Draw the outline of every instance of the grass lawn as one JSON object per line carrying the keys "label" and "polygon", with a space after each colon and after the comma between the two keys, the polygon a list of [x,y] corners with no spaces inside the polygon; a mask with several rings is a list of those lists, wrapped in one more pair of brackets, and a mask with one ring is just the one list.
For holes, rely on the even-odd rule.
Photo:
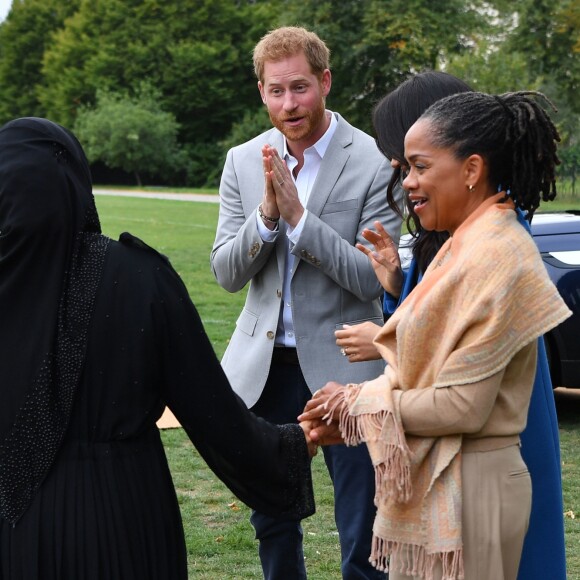
{"label": "grass lawn", "polygon": [[[129,231],[168,256],[182,277],[199,312],[218,355],[222,355],[244,301],[245,293],[229,294],[218,286],[210,271],[209,256],[214,237],[218,211],[218,204],[105,196],[99,195],[96,199],[104,233],[116,239],[122,231]],[[163,438],[181,507],[188,551],[190,577],[200,580],[262,578],[252,527],[249,523],[249,509],[238,501],[203,463],[181,428],[163,431]],[[562,448],[568,576],[571,580],[580,579],[580,394],[557,391],[556,395]],[[318,513],[304,521],[304,546],[309,576],[315,580],[332,580],[340,578],[338,539],[333,517],[333,498],[332,489],[321,454],[312,460]],[[554,210],[580,206],[578,201],[565,200],[557,203],[546,204],[546,209]]]}

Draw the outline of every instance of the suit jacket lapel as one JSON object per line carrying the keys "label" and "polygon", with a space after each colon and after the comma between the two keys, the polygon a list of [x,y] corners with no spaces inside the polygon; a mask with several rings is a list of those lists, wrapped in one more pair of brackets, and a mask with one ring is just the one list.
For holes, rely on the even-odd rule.
{"label": "suit jacket lapel", "polygon": [[[306,208],[316,216],[320,216],[324,207],[334,188],[339,178],[350,155],[348,152],[348,146],[352,143],[353,137],[353,131],[351,126],[338,114],[334,113],[337,117],[338,125],[326,151],[317,176],[307,203]],[[291,275],[293,278],[301,263],[301,259],[295,258],[296,262]]]}
{"label": "suit jacket lapel", "polygon": [[[323,159],[315,182],[307,203],[306,208],[316,216],[320,216],[324,207],[336,184],[350,155],[347,151],[353,140],[353,129],[339,114],[334,113],[337,117],[338,123],[335,133],[330,142]],[[286,258],[286,243],[278,244],[277,251],[278,266],[281,278],[283,281]],[[279,153],[283,153],[283,135],[277,131],[277,144],[271,144],[278,148]],[[298,258],[294,258],[296,263],[291,275],[293,277],[301,262]],[[285,236],[286,223],[280,223],[281,230],[279,236]]]}
{"label": "suit jacket lapel", "polygon": [[348,151],[348,146],[352,143],[353,137],[353,129],[340,115],[333,113],[337,115],[338,123],[335,133],[330,142],[321,164],[319,171],[310,196],[306,206],[308,210],[319,217],[341,174],[350,155]]}

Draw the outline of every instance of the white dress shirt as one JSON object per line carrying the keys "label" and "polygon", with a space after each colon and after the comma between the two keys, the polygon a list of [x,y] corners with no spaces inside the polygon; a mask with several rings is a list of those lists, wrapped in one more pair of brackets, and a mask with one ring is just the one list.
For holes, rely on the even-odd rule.
{"label": "white dress shirt", "polygon": [[[296,186],[299,198],[305,210],[298,224],[293,229],[288,225],[286,229],[286,257],[282,295],[282,303],[275,341],[275,346],[295,347],[296,343],[292,315],[292,310],[290,286],[291,278],[295,264],[295,258],[290,252],[291,248],[298,242],[308,212],[306,206],[323,159],[337,126],[337,119],[331,111],[327,111],[330,115],[331,119],[329,127],[322,137],[313,145],[304,151],[304,163],[295,179],[293,171],[299,162],[288,151],[286,140],[284,140],[284,149],[282,158],[285,160],[293,180]],[[270,231],[264,224],[256,209],[257,228],[263,241],[275,241],[279,232],[278,227]]]}

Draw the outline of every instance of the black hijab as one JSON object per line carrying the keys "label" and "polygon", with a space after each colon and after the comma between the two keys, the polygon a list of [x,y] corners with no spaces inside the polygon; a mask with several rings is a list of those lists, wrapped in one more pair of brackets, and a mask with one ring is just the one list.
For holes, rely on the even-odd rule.
{"label": "black hijab", "polygon": [[23,118],[8,122],[0,130],[0,399],[0,515],[14,524],[23,514],[53,462],[67,427],[74,394],[83,366],[89,320],[103,266],[108,239],[100,235],[100,226],[94,202],[89,165],[80,144],[68,130],[45,119]]}

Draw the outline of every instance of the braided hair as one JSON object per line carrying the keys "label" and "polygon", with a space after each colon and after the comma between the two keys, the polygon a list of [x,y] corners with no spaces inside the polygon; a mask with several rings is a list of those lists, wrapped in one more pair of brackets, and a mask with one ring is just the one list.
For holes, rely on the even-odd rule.
{"label": "braided hair", "polygon": [[489,183],[494,191],[507,191],[517,207],[527,213],[527,220],[531,220],[541,201],[552,201],[556,196],[556,167],[560,162],[557,155],[557,143],[560,139],[558,132],[548,114],[538,103],[536,98],[545,100],[556,112],[555,106],[541,93],[532,91],[519,91],[497,96],[473,92],[454,95],[434,103],[420,118],[429,120],[433,136],[432,141],[435,146],[452,149],[456,158],[464,159],[473,154],[480,154],[487,162]]}
{"label": "braided hair", "polygon": [[[406,165],[404,154],[404,138],[409,129],[432,103],[449,95],[472,90],[465,82],[450,74],[440,71],[425,71],[413,75],[381,99],[375,107],[372,116],[377,145],[380,151],[389,159],[398,161],[400,166],[394,168],[387,190],[387,203],[401,218],[406,219],[395,199],[394,191],[403,180],[404,176],[401,166]],[[423,272],[444,242],[449,236],[448,232],[427,231],[422,228],[411,204],[407,203],[406,225],[413,238],[411,246],[413,257],[417,260],[419,271]]]}

